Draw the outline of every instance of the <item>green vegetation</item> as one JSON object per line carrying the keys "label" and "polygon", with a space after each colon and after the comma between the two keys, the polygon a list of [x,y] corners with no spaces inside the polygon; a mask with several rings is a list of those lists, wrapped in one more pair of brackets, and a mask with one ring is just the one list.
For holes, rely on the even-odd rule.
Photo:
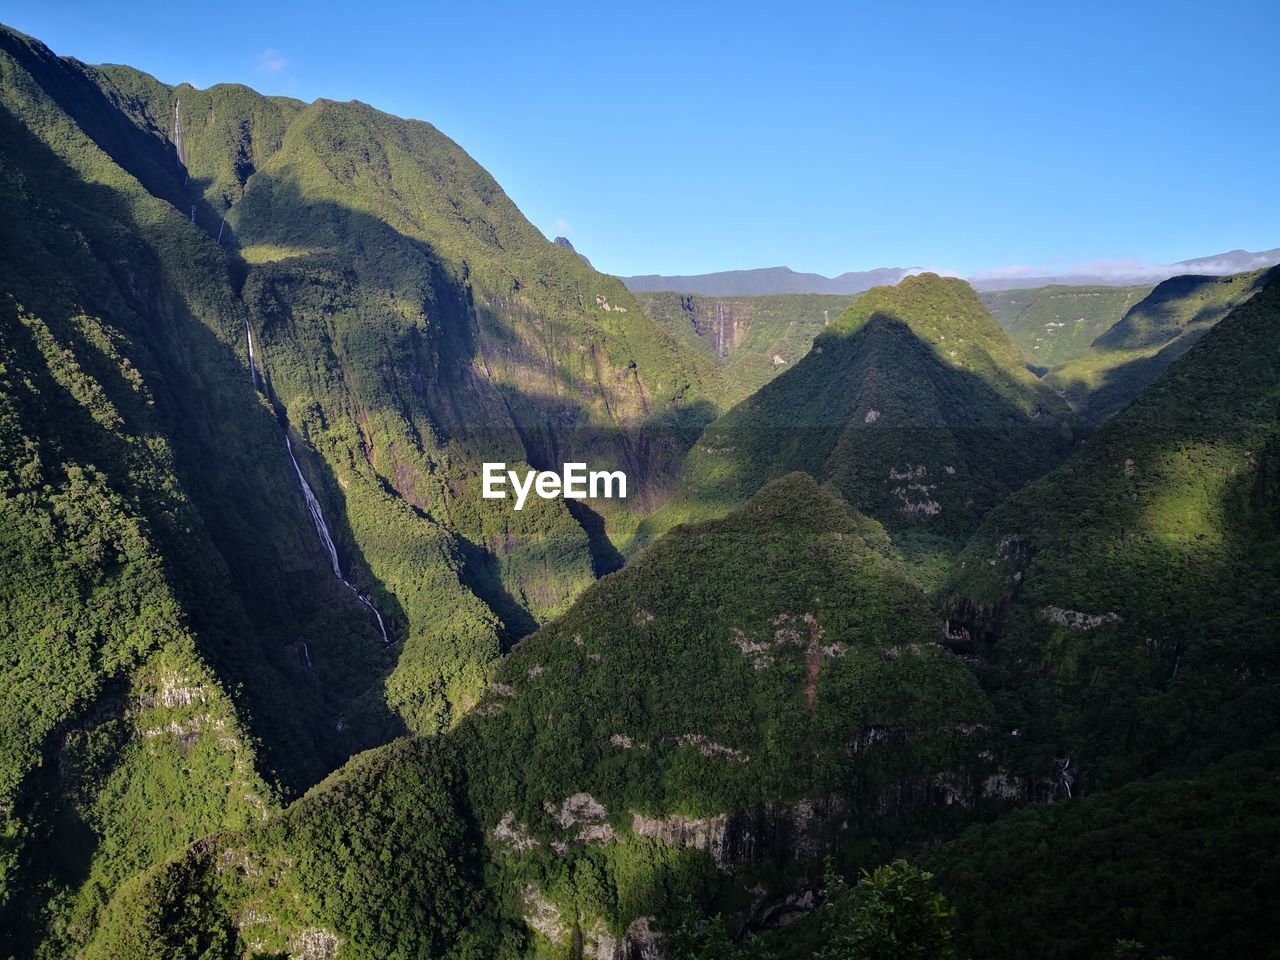
{"label": "green vegetation", "polygon": [[1160,957],[1200,957],[1218,960],[1266,954],[1272,937],[1273,891],[1280,867],[1280,808],[1274,746],[1265,754],[1246,754],[1202,772],[1153,779],[1070,803],[1032,806],[972,831],[929,858],[942,886],[957,905],[957,943],[963,956],[999,958],[1034,956],[1050,958],[1113,957],[1117,960],[1156,960]]}
{"label": "green vegetation", "polygon": [[965,282],[926,274],[866,292],[814,342],[813,350],[799,363],[710,425],[688,455],[680,489],[671,502],[648,521],[639,543],[681,520],[720,515],[775,477],[799,468],[834,486],[846,500],[895,531],[909,531],[914,538],[908,551],[928,567],[954,550],[956,539],[972,529],[977,519],[1014,489],[1048,469],[1067,451],[1071,437],[1065,404],[1025,369],[1019,352]]}
{"label": "green vegetation", "polygon": [[[480,168],[430,126],[397,120],[357,104],[303,104],[234,86],[169,88],[127,67],[95,68],[55,57],[34,39],[0,28],[0,448],[0,578],[5,584],[0,632],[0,720],[9,732],[0,755],[0,950],[54,956],[76,951],[93,929],[97,909],[125,878],[219,828],[239,826],[313,784],[357,751],[410,731],[436,733],[454,724],[480,696],[503,647],[561,610],[616,558],[606,535],[637,522],[625,504],[604,518],[545,503],[517,514],[475,505],[478,461],[497,453],[515,464],[572,456],[626,466],[657,484],[708,416],[702,376],[715,373],[641,313],[623,287],[542,239]],[[282,425],[323,508],[346,576],[380,608],[397,643],[384,647],[371,614],[334,576],[299,491]],[[253,330],[264,389],[255,391],[247,361],[247,330]]]}
{"label": "green vegetation", "polygon": [[[936,629],[921,591],[913,587],[879,523],[857,514],[805,475],[795,473],[767,486],[742,508],[721,520],[677,529],[620,572],[591,587],[566,615],[519,645],[497,674],[515,695],[485,701],[502,711],[503,722],[476,726],[487,738],[481,753],[496,772],[479,796],[494,823],[509,809],[525,824],[545,822],[543,803],[586,790],[608,808],[705,817],[772,800],[823,796],[860,771],[871,794],[914,766],[967,762],[978,736],[941,732],[987,722],[987,710],[963,666],[931,642]],[[888,756],[847,757],[848,738],[863,727],[897,729],[915,723],[921,735]],[[506,772],[518,765],[528,771],[517,782]],[[578,708],[585,698],[595,705],[588,715]],[[714,701],[700,695],[707,689],[719,691]]]}
{"label": "green vegetation", "polygon": [[1233,308],[1255,294],[1266,283],[1267,270],[1224,277],[1183,276],[1164,281],[1080,353],[1049,373],[1045,380],[1091,423],[1096,425],[1124,408],[1146,384],[1155,379]]}
{"label": "green vegetation", "polygon": [[[687,957],[1226,957],[1266,954],[1276,867],[1280,648],[1280,277],[1273,273],[1163,283],[1074,362],[1098,373],[1068,395],[1102,426],[1073,451],[1074,418],[966,284],[926,274],[865,292],[818,332],[819,297],[727,302],[736,331],[721,351],[718,300],[633,296],[533,230],[484,171],[434,128],[353,104],[265,98],[244,87],[171,88],[133,70],[62,61],[31,39],[0,29],[0,727],[0,954],[36,958],[609,958],[674,947]],[[639,485],[633,500],[593,509],[537,500],[519,514],[475,496],[481,463],[623,465]],[[383,614],[395,641],[384,645],[370,610],[336,577],[300,491],[285,437],[325,514],[343,576]]]}
{"label": "green vegetation", "polygon": [[1280,362],[1273,347],[1280,287],[1274,280],[1217,326],[1126,409],[1106,424],[1068,464],[1016,494],[990,514],[963,554],[948,592],[951,641],[990,657],[984,683],[1017,729],[1027,757],[1067,759],[1095,791],[1157,771],[1193,748],[1224,752],[1250,742],[1246,717],[1280,652],[1272,622],[1279,595],[1275,466],[1280,437],[1275,409]]}
{"label": "green vegetation", "polygon": [[[884,530],[797,474],[778,480],[729,518],[674,531],[634,564],[591,587],[564,617],[517,645],[480,706],[444,739],[403,741],[361,757],[267,825],[212,840],[122,893],[93,947],[102,956],[124,956],[122,944],[165,942],[174,928],[235,929],[263,949],[282,950],[307,935],[336,938],[352,956],[491,956],[533,945],[559,955],[578,936],[598,943],[675,927],[690,891],[741,918],[752,913],[750,883],[816,875],[813,860],[790,860],[785,845],[827,850],[848,824],[866,840],[840,857],[872,863],[881,842],[871,825],[889,821],[913,835],[965,822],[928,802],[928,784],[949,784],[959,797],[981,779],[990,709],[964,665],[936,644],[925,600],[886,551]],[[191,891],[205,891],[201,917],[191,918]]]}
{"label": "green vegetation", "polygon": [[932,889],[933,875],[900,859],[864,872],[856,886],[851,887],[829,867],[823,891],[823,922],[827,929],[826,944],[818,955],[823,960],[945,960],[957,956],[952,942],[955,913],[943,896]]}
{"label": "green vegetation", "polygon": [[677,293],[636,293],[640,308],[695,351],[716,364],[720,372],[719,402],[726,407],[736,404],[803,358],[817,336],[852,303],[854,296],[804,294],[719,298]]}
{"label": "green vegetation", "polygon": [[[811,956],[823,960],[900,960],[907,957],[922,960],[947,960],[956,956],[953,941],[954,913],[943,896],[932,889],[933,875],[900,859],[863,872],[856,885],[851,886],[828,864],[816,923],[808,920],[806,927],[821,927],[813,944],[808,944],[808,931],[800,937],[779,934],[776,938],[786,956]],[[675,960],[773,960],[780,955],[770,950],[765,939],[751,933],[738,942],[731,936],[721,915],[705,917],[691,898],[685,903],[685,911],[671,937]]]}
{"label": "green vegetation", "polygon": [[1076,359],[1085,353],[1093,342],[1117,323],[1131,307],[1152,292],[1150,286],[1067,286],[1055,284],[1040,288],[984,292],[979,296],[995,318],[1022,350],[1029,364],[1039,370],[1046,370]]}

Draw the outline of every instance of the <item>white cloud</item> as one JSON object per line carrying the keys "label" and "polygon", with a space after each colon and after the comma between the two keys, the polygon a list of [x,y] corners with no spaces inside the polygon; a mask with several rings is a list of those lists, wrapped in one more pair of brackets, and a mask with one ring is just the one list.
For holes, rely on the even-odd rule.
{"label": "white cloud", "polygon": [[1258,254],[1241,256],[1206,258],[1174,264],[1153,262],[1136,258],[1118,259],[1102,259],[1068,264],[1008,265],[985,269],[973,273],[968,279],[977,282],[986,282],[1032,278],[1085,278],[1102,282],[1155,283],[1179,274],[1225,275],[1268,266],[1275,262],[1274,257]]}
{"label": "white cloud", "polygon": [[1018,279],[1029,276],[1043,275],[1052,268],[1042,268],[1038,269],[1027,265],[1004,265],[979,271],[971,275],[969,279],[980,280]]}
{"label": "white cloud", "polygon": [[273,48],[267,48],[258,55],[257,62],[257,68],[260,72],[269,73],[277,73],[283,70],[287,65],[287,60],[277,51]]}
{"label": "white cloud", "polygon": [[910,276],[914,276],[925,273],[932,273],[944,277],[954,277],[958,278],[962,275],[952,268],[946,268],[934,265],[934,266],[919,267],[906,269],[903,273],[903,277]]}
{"label": "white cloud", "polygon": [[557,234],[566,236],[573,232],[573,229],[570,223],[566,219],[555,219],[554,227]]}

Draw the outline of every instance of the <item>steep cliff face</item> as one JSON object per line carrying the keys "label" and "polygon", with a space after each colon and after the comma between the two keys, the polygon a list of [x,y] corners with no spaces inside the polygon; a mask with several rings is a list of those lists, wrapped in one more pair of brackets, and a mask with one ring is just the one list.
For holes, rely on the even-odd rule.
{"label": "steep cliff face", "polygon": [[642,293],[635,295],[641,309],[692,349],[711,360],[719,370],[723,405],[732,406],[798,362],[807,353],[815,337],[840,316],[854,299],[853,295],[834,296],[803,294],[743,297],[705,297],[692,294],[664,293]]}
{"label": "steep cliff face", "polygon": [[[608,539],[662,483],[667,468],[705,419],[703,365],[640,313],[623,287],[539,236],[483,170],[431,126],[393,119],[361,105],[269,99],[243,87],[171,88],[126,67],[95,68],[56,57],[32,38],[0,29],[0,198],[0,340],[7,516],[2,564],[9,612],[2,626],[6,728],[17,731],[0,769],[6,897],[22,917],[19,954],[51,930],[87,937],[96,901],[68,923],[81,883],[100,902],[125,876],[215,828],[244,820],[243,803],[213,803],[223,785],[261,777],[295,795],[358,751],[404,733],[447,730],[477,701],[504,646],[559,611],[618,558]],[[518,514],[478,499],[478,462],[490,459],[546,465],[573,458],[628,468],[641,496],[605,515],[540,501]],[[228,713],[216,717],[240,748],[219,757],[213,730],[183,716],[172,733],[145,737],[117,691],[135,686],[153,657],[180,649],[185,674],[209,678]],[[104,783],[135,790],[140,763],[157,778],[156,804],[172,808],[172,830],[155,821],[131,839]],[[37,766],[70,750],[67,762],[94,785],[62,804]],[[51,841],[58,852],[54,887],[32,871],[31,851]],[[205,797],[172,780],[188,752]],[[324,517],[333,546],[318,538],[303,483]],[[74,752],[85,737],[95,748],[90,764]],[[152,757],[172,735],[179,754]]]}

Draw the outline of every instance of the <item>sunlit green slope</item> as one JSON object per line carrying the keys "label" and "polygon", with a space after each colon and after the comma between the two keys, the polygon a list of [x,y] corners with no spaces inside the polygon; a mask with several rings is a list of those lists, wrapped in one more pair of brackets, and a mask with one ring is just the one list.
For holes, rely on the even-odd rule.
{"label": "sunlit green slope", "polygon": [[964,281],[925,274],[865,293],[815,341],[804,359],[710,425],[688,455],[678,496],[647,524],[648,534],[685,519],[717,515],[744,499],[769,480],[793,470],[803,470],[834,485],[847,500],[894,531],[953,538],[971,530],[976,520],[1014,489],[1048,469],[1069,449],[1071,436],[1065,404],[1026,370],[1017,348]]}
{"label": "sunlit green slope", "polygon": [[1075,359],[1087,351],[1091,343],[1121,319],[1129,308],[1144,298],[1152,288],[1148,286],[1115,287],[1050,285],[1042,288],[984,292],[980,296],[995,318],[1022,349],[1029,363],[1040,369],[1047,369]]}

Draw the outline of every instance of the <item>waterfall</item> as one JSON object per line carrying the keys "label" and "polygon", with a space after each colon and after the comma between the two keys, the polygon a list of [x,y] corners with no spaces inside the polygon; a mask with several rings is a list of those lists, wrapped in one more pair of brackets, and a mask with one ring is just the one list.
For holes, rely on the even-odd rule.
{"label": "waterfall", "polygon": [[255,389],[260,389],[260,382],[258,372],[251,327],[246,319],[246,328],[248,347],[248,354],[251,377],[251,381]]}
{"label": "waterfall", "polygon": [[335,577],[350,586],[343,576],[337,552],[326,523],[319,503],[301,470],[293,451],[290,439],[286,431],[286,446],[293,465],[310,514],[318,536],[331,564]]}
{"label": "waterfall", "polygon": [[[343,575],[339,557],[320,505],[301,468],[292,448],[291,440],[286,426],[285,433],[286,448],[319,540],[329,560],[334,576],[355,595],[359,602],[372,612],[378,626],[383,643],[390,644],[392,639],[385,625],[384,619],[369,596],[359,592],[355,585]],[[252,384],[256,390],[262,389],[250,324],[246,321],[249,361]],[[309,650],[304,642],[304,651],[308,666],[312,666]]]}
{"label": "waterfall", "polygon": [[348,583],[347,586],[351,588],[356,594],[361,603],[365,605],[373,614],[378,625],[384,644],[389,644],[391,640],[386,628],[382,617],[380,613],[367,595],[358,593],[355,587]]}
{"label": "waterfall", "polygon": [[308,668],[313,668],[313,662],[309,650],[308,644],[304,641],[303,644],[303,650],[306,664]]}
{"label": "waterfall", "polygon": [[354,585],[344,577],[335,546],[326,523],[319,503],[301,470],[293,451],[290,439],[286,431],[286,446],[292,462],[310,514],[318,536],[330,561],[335,577],[353,592],[360,602],[371,611],[375,618],[384,644],[389,644],[391,640],[380,613],[368,595],[360,593]]}

